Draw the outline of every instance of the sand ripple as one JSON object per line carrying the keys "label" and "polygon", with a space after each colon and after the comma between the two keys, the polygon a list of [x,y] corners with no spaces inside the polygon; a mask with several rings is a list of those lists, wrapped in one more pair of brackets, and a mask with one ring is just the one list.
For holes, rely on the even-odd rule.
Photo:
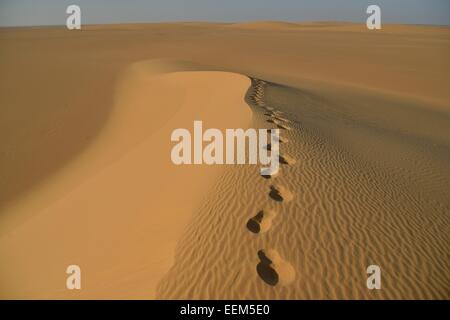
{"label": "sand ripple", "polygon": [[[253,108],[255,126],[271,128],[289,124],[290,130],[282,130],[281,155],[288,165],[282,165],[279,175],[265,180],[258,173],[259,168],[250,166],[231,166],[194,217],[178,246],[175,263],[158,288],[158,297],[176,299],[350,299],[449,298],[448,281],[450,243],[448,233],[450,208],[448,199],[428,196],[426,186],[422,190],[408,184],[404,173],[392,166],[368,161],[317,127],[315,111],[304,110],[303,114],[293,113],[288,106],[302,101],[286,100],[281,107],[275,104],[291,93],[265,81],[254,80],[246,99]],[[372,264],[380,265],[382,272],[382,290],[369,291],[366,286],[366,267]]]}

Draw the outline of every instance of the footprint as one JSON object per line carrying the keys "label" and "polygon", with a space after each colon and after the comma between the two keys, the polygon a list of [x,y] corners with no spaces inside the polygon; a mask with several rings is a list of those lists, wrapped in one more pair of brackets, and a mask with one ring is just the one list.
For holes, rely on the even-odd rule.
{"label": "footprint", "polygon": [[287,155],[279,155],[279,160],[281,164],[290,165],[294,165],[296,162],[297,161],[293,158]]}
{"label": "footprint", "polygon": [[[273,109],[275,108],[270,107],[266,107],[266,111],[265,115],[271,117],[282,117],[283,113],[280,111]],[[271,109],[269,110],[268,108],[269,108]]]}
{"label": "footprint", "polygon": [[[283,164],[295,164],[295,160],[292,158],[288,156],[283,156],[279,155],[280,159],[280,162],[284,161],[282,159],[286,158],[286,161],[290,161]],[[279,141],[277,142],[280,143],[286,143],[287,141],[288,140],[279,136],[278,135],[278,139],[277,139],[276,135],[274,138]],[[263,148],[268,151],[272,151],[272,144],[270,143]]]}
{"label": "footprint", "polygon": [[287,202],[291,201],[293,198],[293,194],[286,187],[279,185],[271,185],[270,188],[269,196],[274,200],[280,202],[284,201]]}
{"label": "footprint", "polygon": [[272,249],[267,250],[262,250],[258,251],[258,256],[260,260],[256,268],[258,274],[264,282],[265,281],[268,285],[274,286],[279,285],[285,286],[293,282],[295,278],[295,271],[291,264],[281,258],[278,252]]}
{"label": "footprint", "polygon": [[[276,116],[282,116],[283,114],[283,112],[273,107],[269,107],[265,109],[269,112],[267,113],[271,113],[271,115]],[[268,109],[269,108],[271,109]]]}
{"label": "footprint", "polygon": [[265,233],[271,228],[273,219],[277,216],[276,212],[272,210],[260,210],[257,215],[247,221],[247,228],[252,232],[257,234],[260,233]]}
{"label": "footprint", "polygon": [[277,121],[275,124],[276,124],[279,129],[281,129],[289,131],[291,130],[291,127],[288,126]]}
{"label": "footprint", "polygon": [[269,119],[265,121],[269,123],[272,123],[278,126],[282,124],[276,120],[272,118]]}
{"label": "footprint", "polygon": [[[275,139],[279,141],[277,142],[284,144],[289,142],[289,140],[288,139],[283,137],[279,135],[278,136],[274,136]],[[271,133],[271,130],[275,130],[275,128],[269,128],[268,127],[267,132],[270,136]],[[269,150],[271,149],[267,149],[267,147],[266,145],[266,149],[268,150],[271,151]]]}
{"label": "footprint", "polygon": [[281,136],[278,136],[278,139],[277,139],[279,143],[283,143],[284,144],[289,142],[289,141],[288,139]]}
{"label": "footprint", "polygon": [[272,117],[274,119],[281,122],[286,123],[290,123],[290,120],[287,119],[277,115],[276,115]]}

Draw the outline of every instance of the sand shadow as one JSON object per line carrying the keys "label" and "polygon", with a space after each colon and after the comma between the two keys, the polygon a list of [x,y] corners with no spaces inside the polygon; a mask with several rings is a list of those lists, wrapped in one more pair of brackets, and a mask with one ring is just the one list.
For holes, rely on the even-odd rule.
{"label": "sand shadow", "polygon": [[287,155],[279,155],[279,162],[284,165],[294,165],[296,162],[296,160],[291,157]]}
{"label": "sand shadow", "polygon": [[282,202],[283,201],[288,202],[292,200],[294,196],[293,195],[291,191],[285,187],[280,185],[271,185],[270,188],[269,197],[278,202]]}
{"label": "sand shadow", "polygon": [[284,200],[280,193],[279,192],[279,191],[272,187],[271,188],[271,189],[269,193],[269,196],[274,200],[278,202],[282,202]]}
{"label": "sand shadow", "polygon": [[260,250],[258,253],[258,256],[260,260],[256,268],[258,274],[262,280],[266,283],[271,286],[274,286],[278,284],[279,280],[279,276],[277,272],[271,267],[272,261],[265,255],[264,251]]}
{"label": "sand shadow", "polygon": [[247,229],[252,232],[256,234],[261,233],[263,233],[269,230],[272,226],[273,219],[277,216],[277,214],[274,210],[266,209],[268,210],[263,210],[259,211],[256,215],[248,220],[247,225]]}
{"label": "sand shadow", "polygon": [[256,234],[260,233],[261,229],[261,221],[263,220],[264,214],[262,210],[258,212],[258,213],[256,216],[248,220],[247,225],[246,225],[248,230]]}

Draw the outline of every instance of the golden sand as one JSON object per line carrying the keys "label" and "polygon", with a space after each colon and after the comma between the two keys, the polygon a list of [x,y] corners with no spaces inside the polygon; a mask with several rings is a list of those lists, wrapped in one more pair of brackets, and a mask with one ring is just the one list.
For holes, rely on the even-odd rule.
{"label": "golden sand", "polygon": [[[450,183],[450,63],[450,28],[388,25],[381,31],[368,31],[362,25],[331,23],[290,24],[274,22],[237,24],[152,24],[89,26],[78,32],[56,27],[0,29],[0,298],[138,298],[335,299],[448,298]],[[175,128],[191,127],[193,120],[202,120],[214,128],[279,128],[281,132],[281,170],[275,177],[261,177],[258,166],[174,166],[170,160],[170,134]],[[67,265],[79,264],[82,271],[82,291],[65,289]],[[366,268],[373,263],[382,269],[382,290],[369,291],[366,286]]]}

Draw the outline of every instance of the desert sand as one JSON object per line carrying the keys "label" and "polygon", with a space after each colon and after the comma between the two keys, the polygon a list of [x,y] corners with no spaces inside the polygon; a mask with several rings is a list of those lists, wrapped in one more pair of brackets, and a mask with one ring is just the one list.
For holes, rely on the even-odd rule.
{"label": "desert sand", "polygon": [[[87,26],[80,31],[69,31],[61,27],[1,28],[0,38],[0,298],[35,298],[215,299],[449,299],[450,153],[450,28],[442,27],[386,25],[382,31],[368,31],[361,25],[345,23],[286,23],[270,21],[232,24],[182,23]],[[193,120],[201,120],[210,128],[279,128],[281,132],[281,170],[275,177],[261,177],[258,166],[174,166],[170,160],[172,129],[192,126]],[[66,290],[66,266],[77,263],[82,269],[82,290]],[[382,290],[368,290],[366,268],[373,263],[382,269]]]}

